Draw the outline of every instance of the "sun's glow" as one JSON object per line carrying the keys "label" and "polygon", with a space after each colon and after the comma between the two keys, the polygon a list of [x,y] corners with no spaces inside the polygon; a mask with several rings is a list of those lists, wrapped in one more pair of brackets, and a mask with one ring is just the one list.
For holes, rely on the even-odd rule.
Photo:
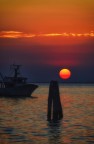
{"label": "sun's glow", "polygon": [[60,78],[65,79],[69,79],[71,76],[71,71],[69,69],[63,68],[65,69],[61,69],[59,73]]}

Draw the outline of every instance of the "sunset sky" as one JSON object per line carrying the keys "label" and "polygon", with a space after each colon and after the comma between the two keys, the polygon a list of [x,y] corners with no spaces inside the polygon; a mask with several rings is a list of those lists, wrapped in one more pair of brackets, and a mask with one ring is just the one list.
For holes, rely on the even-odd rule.
{"label": "sunset sky", "polygon": [[[61,82],[94,82],[94,0],[25,0],[0,0],[0,70],[4,75],[9,73],[8,72],[9,65],[14,63],[23,65],[23,72],[31,81],[36,82],[48,82],[53,79],[57,80]],[[69,68],[72,74],[70,79],[66,80],[62,80],[59,76],[59,71],[63,68]]]}

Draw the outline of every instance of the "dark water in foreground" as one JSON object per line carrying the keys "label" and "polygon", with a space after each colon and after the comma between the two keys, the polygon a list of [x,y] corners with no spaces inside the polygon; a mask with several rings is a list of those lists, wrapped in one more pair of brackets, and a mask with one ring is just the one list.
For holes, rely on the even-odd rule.
{"label": "dark water in foreground", "polygon": [[48,89],[48,85],[40,85],[40,87],[32,94],[38,98],[33,99],[30,98],[22,99],[0,98],[0,144],[93,144],[94,142],[94,85],[64,85],[60,86],[61,101],[63,106],[64,117],[63,120],[57,123],[49,123],[46,121],[47,105]]}

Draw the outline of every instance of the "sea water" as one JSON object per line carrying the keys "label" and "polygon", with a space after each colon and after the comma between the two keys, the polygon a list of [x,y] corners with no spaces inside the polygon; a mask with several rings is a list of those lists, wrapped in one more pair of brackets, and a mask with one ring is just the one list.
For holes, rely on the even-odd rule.
{"label": "sea water", "polygon": [[48,84],[39,84],[39,88],[35,90],[35,92],[31,95],[35,97],[36,98],[6,98],[4,97],[0,98],[0,144],[93,144],[94,142],[94,85],[67,84],[65,86],[64,84],[60,85],[60,94],[63,111],[64,117],[61,121],[54,123],[48,122],[47,119],[47,100],[48,96],[49,86]]}

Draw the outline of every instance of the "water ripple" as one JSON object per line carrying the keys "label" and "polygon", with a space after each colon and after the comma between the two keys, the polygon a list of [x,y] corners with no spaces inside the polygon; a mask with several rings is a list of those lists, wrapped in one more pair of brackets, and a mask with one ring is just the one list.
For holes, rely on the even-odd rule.
{"label": "water ripple", "polygon": [[77,144],[81,143],[82,144],[93,144],[94,142],[94,86],[72,86],[74,85],[68,86],[60,86],[61,100],[63,108],[64,115],[64,119],[63,120],[56,123],[52,122],[53,123],[50,123],[46,121],[47,117],[46,118],[47,110],[47,104],[48,90],[48,86],[44,85],[46,86],[42,86],[34,93],[37,98],[38,99],[32,99],[28,98],[24,99],[12,99],[0,98],[0,143],[3,144],[13,144],[11,143],[18,144],[59,144]]}

